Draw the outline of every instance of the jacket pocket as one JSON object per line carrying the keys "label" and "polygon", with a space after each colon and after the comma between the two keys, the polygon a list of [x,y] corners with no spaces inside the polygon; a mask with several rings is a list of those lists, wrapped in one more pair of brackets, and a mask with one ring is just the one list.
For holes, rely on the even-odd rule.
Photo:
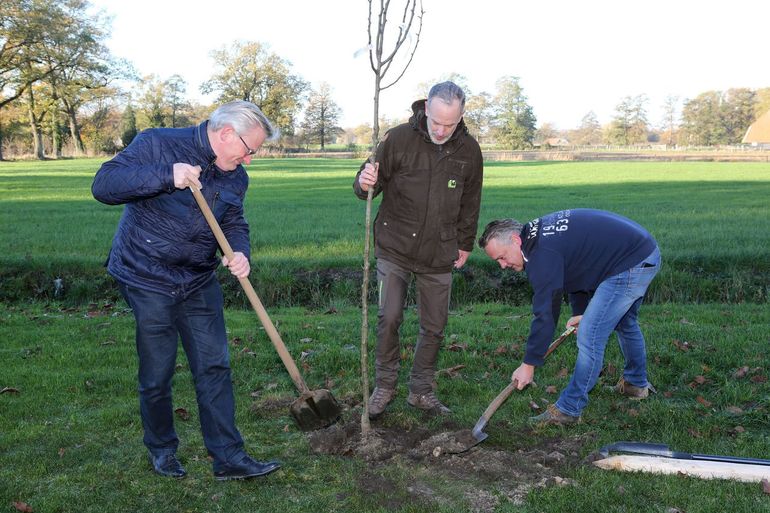
{"label": "jacket pocket", "polygon": [[458,251],[457,232],[457,227],[453,224],[444,224],[440,230],[439,237],[440,241],[432,263],[432,267],[444,267],[452,265],[459,255]]}
{"label": "jacket pocket", "polygon": [[169,275],[169,266],[179,265],[185,261],[181,244],[175,243],[138,227],[134,227],[125,239],[119,255],[122,267],[129,269],[133,274],[150,278],[165,277]]}
{"label": "jacket pocket", "polygon": [[420,231],[416,224],[402,220],[398,220],[388,217],[383,217],[382,219],[378,218],[375,223],[375,239],[377,246],[384,251],[412,259],[416,256],[417,243],[420,237]]}
{"label": "jacket pocket", "polygon": [[238,195],[228,190],[221,190],[216,192],[215,192],[213,200],[211,202],[211,208],[215,216],[219,223],[223,221],[225,216],[231,207],[239,208],[241,204],[241,201]]}

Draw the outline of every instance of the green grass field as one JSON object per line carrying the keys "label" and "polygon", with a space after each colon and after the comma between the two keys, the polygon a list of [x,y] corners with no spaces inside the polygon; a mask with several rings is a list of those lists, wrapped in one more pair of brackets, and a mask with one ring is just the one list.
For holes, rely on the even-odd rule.
{"label": "green grass field", "polygon": [[[556,392],[565,386],[576,356],[574,340],[565,342],[537,372],[537,386],[513,395],[490,421],[484,455],[505,454],[523,467],[549,463],[547,451],[563,442],[571,447],[558,471],[561,481],[548,479],[517,492],[518,477],[461,459],[461,466],[449,466],[450,458],[416,459],[406,454],[380,461],[314,453],[307,436],[296,428],[287,409],[297,393],[252,311],[243,308],[236,281],[222,274],[232,305],[227,314],[239,426],[250,452],[259,458],[280,458],[284,468],[265,479],[223,484],[213,479],[199,430],[194,390],[185,358],[180,354],[173,398],[191,417],[175,419],[181,440],[179,454],[190,475],[180,482],[155,477],[146,460],[137,405],[133,321],[102,267],[121,209],[94,202],[89,185],[100,160],[0,163],[0,359],[0,511],[18,511],[12,503],[24,503],[37,512],[368,512],[723,512],[770,512],[770,496],[757,484],[602,471],[586,463],[584,458],[605,444],[623,440],[661,442],[679,451],[770,458],[769,309],[770,225],[770,168],[767,164],[606,162],[546,163],[488,163],[480,225],[500,216],[527,219],[560,208],[591,207],[611,209],[640,221],[659,239],[665,264],[639,317],[648,342],[651,380],[660,392],[643,402],[629,402],[606,390],[622,373],[622,359],[614,339],[609,342],[604,371],[579,426],[532,431],[525,420],[556,399]],[[252,230],[255,287],[312,389],[327,385],[346,406],[345,420],[354,422],[360,411],[360,323],[359,296],[364,204],[352,195],[351,182],[359,162],[344,160],[266,160],[252,164],[247,214]],[[409,438],[424,429],[436,433],[472,427],[488,403],[505,386],[521,357],[530,319],[525,280],[501,272],[476,249],[465,271],[457,272],[446,344],[439,361],[438,393],[455,412],[448,420],[426,416],[405,406],[405,387],[377,428]],[[405,383],[418,326],[411,305],[404,321],[401,384]],[[64,295],[54,299],[53,278],[64,279]],[[539,458],[530,451],[549,447]]]}
{"label": "green grass field", "polygon": [[[664,255],[664,268],[649,292],[652,301],[767,301],[769,294],[766,276],[770,269],[770,170],[768,163],[683,162],[532,162],[510,163],[487,163],[479,227],[497,217],[515,217],[523,221],[557,209],[584,207],[610,209],[639,221],[657,237]],[[351,160],[315,159],[263,159],[249,167],[251,183],[246,204],[247,217],[252,229],[254,284],[269,306],[357,304],[361,277],[365,204],[352,195],[352,180],[359,163]],[[100,267],[106,256],[122,208],[98,204],[90,195],[90,183],[101,160],[0,163],[0,243],[5,250],[0,257],[0,300],[52,299],[54,278],[63,278],[65,289],[62,299],[76,305],[114,295],[114,288]],[[454,300],[459,303],[493,300],[520,301],[528,296],[525,283],[503,290],[494,286],[501,272],[477,248],[464,271],[456,273]],[[236,297],[238,289],[231,289],[227,297]]]}
{"label": "green grass field", "polygon": [[[723,512],[727,504],[736,512],[770,511],[770,499],[757,484],[601,471],[581,461],[604,444],[622,440],[661,442],[679,451],[770,458],[768,365],[766,356],[770,319],[766,305],[651,305],[643,308],[641,319],[649,344],[651,380],[660,392],[644,402],[627,401],[603,389],[618,380],[623,364],[616,343],[609,343],[604,373],[578,426],[532,431],[525,423],[534,402],[542,408],[557,397],[548,387],[563,388],[577,352],[573,340],[565,342],[537,373],[538,386],[513,395],[490,421],[483,449],[512,453],[563,439],[581,439],[573,462],[559,471],[570,485],[536,487],[518,505],[505,498],[507,488],[515,484],[469,468],[461,474],[446,472],[433,461],[414,461],[404,457],[371,463],[352,457],[315,454],[289,416],[288,406],[297,393],[252,312],[228,311],[238,424],[249,449],[257,457],[282,459],[285,468],[263,480],[223,484],[213,479],[199,430],[193,385],[183,356],[175,381],[175,407],[189,411],[190,420],[175,419],[181,440],[179,455],[190,473],[183,482],[156,478],[146,461],[137,409],[132,315],[124,309],[48,309],[0,306],[3,371],[0,386],[17,389],[0,395],[0,511],[13,511],[11,501],[25,502],[40,512],[232,512],[275,511],[298,512],[470,512],[481,493],[498,500],[493,512],[668,512]],[[409,433],[423,427],[438,432],[472,427],[488,403],[503,388],[521,356],[530,318],[526,307],[480,304],[452,311],[446,335],[455,349],[442,351],[439,369],[461,368],[452,376],[440,371],[437,391],[455,411],[449,421],[428,417],[405,406],[405,389],[376,427]],[[301,366],[311,389],[329,383],[336,398],[352,406],[360,395],[358,377],[360,318],[354,307],[331,314],[299,307],[271,312],[292,355],[308,354]],[[405,323],[405,352],[401,383],[405,380],[416,330],[415,313],[409,310]],[[345,415],[352,420],[361,409],[353,406]]]}

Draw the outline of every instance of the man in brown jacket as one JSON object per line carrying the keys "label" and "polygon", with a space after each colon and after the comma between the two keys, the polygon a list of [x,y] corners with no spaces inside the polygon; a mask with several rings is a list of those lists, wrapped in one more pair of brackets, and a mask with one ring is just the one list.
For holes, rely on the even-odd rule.
{"label": "man in brown jacket", "polygon": [[461,88],[451,82],[443,82],[432,86],[427,99],[412,104],[413,114],[409,121],[388,131],[377,148],[375,165],[368,162],[361,166],[353,185],[356,196],[365,200],[370,186],[375,196],[382,192],[383,197],[374,225],[379,301],[376,356],[376,386],[369,400],[369,414],[372,419],[379,417],[395,396],[400,359],[399,333],[407,291],[412,277],[416,280],[418,312],[420,327],[409,384],[408,405],[442,414],[452,413],[436,396],[433,387],[439,350],[447,321],[452,280],[452,268],[462,268],[473,248],[477,227],[481,195],[483,164],[479,145],[469,134],[462,118],[465,104],[465,96]]}

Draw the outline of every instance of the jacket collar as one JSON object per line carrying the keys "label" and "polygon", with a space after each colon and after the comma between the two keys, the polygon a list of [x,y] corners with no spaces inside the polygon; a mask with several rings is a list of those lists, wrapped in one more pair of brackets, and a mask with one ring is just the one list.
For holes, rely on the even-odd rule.
{"label": "jacket collar", "polygon": [[207,132],[208,120],[206,120],[195,128],[194,142],[197,150],[201,153],[207,162],[212,166],[217,157],[210,143]]}

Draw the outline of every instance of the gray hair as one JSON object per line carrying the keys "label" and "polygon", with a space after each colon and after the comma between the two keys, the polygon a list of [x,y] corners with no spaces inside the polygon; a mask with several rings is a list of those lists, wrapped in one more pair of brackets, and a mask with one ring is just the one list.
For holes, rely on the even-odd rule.
{"label": "gray hair", "polygon": [[495,220],[487,224],[481,236],[478,240],[478,244],[480,248],[484,249],[491,240],[495,240],[506,245],[511,243],[513,235],[520,235],[523,229],[524,224],[514,219],[502,219]]}
{"label": "gray hair", "polygon": [[434,98],[438,98],[444,102],[451,105],[456,100],[460,101],[461,110],[464,111],[465,103],[466,99],[465,94],[461,88],[456,84],[450,81],[447,81],[438,83],[431,87],[428,96],[428,103]]}
{"label": "gray hair", "polygon": [[266,140],[271,141],[279,138],[279,131],[270,121],[258,106],[250,102],[242,100],[238,100],[223,104],[219,107],[210,115],[209,122],[209,129],[216,131],[221,129],[226,125],[230,125],[237,133],[241,134],[258,126],[263,129],[266,135]]}

